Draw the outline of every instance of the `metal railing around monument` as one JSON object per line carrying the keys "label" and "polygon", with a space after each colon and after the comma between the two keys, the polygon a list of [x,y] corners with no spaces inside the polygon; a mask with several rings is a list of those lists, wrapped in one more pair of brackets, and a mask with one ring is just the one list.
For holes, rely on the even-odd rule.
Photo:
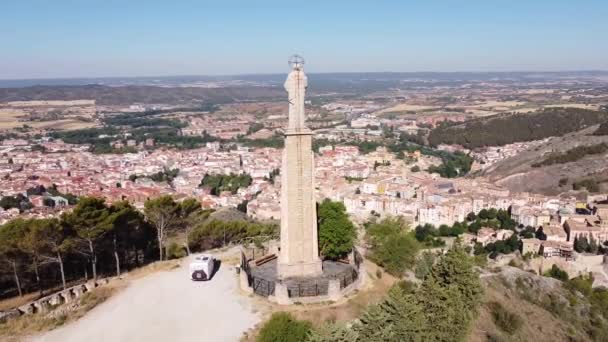
{"label": "metal railing around monument", "polygon": [[[354,249],[353,260],[353,268],[346,269],[327,278],[305,281],[300,283],[287,285],[288,297],[293,298],[315,297],[327,295],[329,291],[329,280],[339,280],[340,284],[340,289],[343,289],[354,283],[359,278],[360,266],[363,261],[362,257],[358,251]],[[275,294],[275,282],[259,277],[252,275],[247,257],[244,252],[240,269],[247,274],[249,283],[255,294],[265,297],[271,296]]]}
{"label": "metal railing around monument", "polygon": [[250,283],[254,292],[259,295],[266,297],[271,296],[275,294],[275,282],[271,281],[258,277],[250,276]]}

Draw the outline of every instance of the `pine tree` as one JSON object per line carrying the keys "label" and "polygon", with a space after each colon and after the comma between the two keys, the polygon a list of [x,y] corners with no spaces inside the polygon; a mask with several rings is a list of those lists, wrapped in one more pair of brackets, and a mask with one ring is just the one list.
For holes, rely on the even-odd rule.
{"label": "pine tree", "polygon": [[353,328],[358,332],[359,341],[392,341],[396,342],[403,341],[423,341],[423,332],[425,328],[425,322],[422,307],[413,293],[408,293],[402,288],[398,286],[394,286],[390,291],[386,299],[382,302],[369,308],[362,316],[359,323]]}
{"label": "pine tree", "polygon": [[392,341],[394,324],[394,320],[390,313],[386,311],[382,304],[377,304],[369,307],[362,315],[358,324],[354,327],[359,337],[359,341],[379,342],[384,341]]}
{"label": "pine tree", "polygon": [[97,248],[100,241],[112,228],[112,224],[110,220],[110,212],[103,199],[91,197],[86,197],[80,199],[74,210],[68,214],[65,214],[62,218],[63,223],[75,230],[76,237],[74,237],[73,246],[79,246],[79,252],[90,258],[91,262],[94,280],[97,278],[97,257],[98,253]]}
{"label": "pine tree", "polygon": [[587,252],[591,253],[596,254],[598,250],[598,245],[597,240],[592,236],[594,235],[589,235],[589,244],[587,250]]}
{"label": "pine tree", "polygon": [[575,243],[575,250],[580,253],[586,252],[588,250],[589,246],[589,244],[586,236],[582,235],[578,236],[577,237]]}
{"label": "pine tree", "polygon": [[463,298],[468,310],[474,313],[474,309],[479,303],[483,294],[483,290],[477,273],[473,268],[474,265],[472,260],[461,246],[456,245],[446,253],[433,267],[431,273],[431,277],[437,280],[441,286],[446,287],[453,285],[457,287]]}
{"label": "pine tree", "polygon": [[443,341],[447,342],[458,341],[464,341],[471,318],[464,295],[460,291],[457,284],[454,284],[446,286],[436,279],[431,277],[424,282],[421,287],[416,296],[423,313],[424,330],[421,335],[423,341]]}

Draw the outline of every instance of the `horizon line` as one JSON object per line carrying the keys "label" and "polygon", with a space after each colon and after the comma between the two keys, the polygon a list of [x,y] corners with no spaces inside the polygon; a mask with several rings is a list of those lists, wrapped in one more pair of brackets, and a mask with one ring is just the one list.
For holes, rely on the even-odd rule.
{"label": "horizon line", "polygon": [[[489,74],[493,73],[497,74],[516,73],[542,73],[546,74],[551,73],[608,73],[608,69],[571,69],[569,70],[521,70],[485,71],[394,71],[348,71],[326,72],[309,72],[308,75],[345,74],[418,74],[422,73],[431,74]],[[20,78],[0,78],[0,81],[25,81],[48,80],[67,80],[90,79],[125,79],[148,78],[195,77],[227,77],[250,76],[267,76],[288,74],[288,72],[283,73],[277,72],[270,72],[268,73],[248,73],[226,74],[186,74],[164,75],[149,75],[127,76],[78,76],[56,77],[42,77]]]}

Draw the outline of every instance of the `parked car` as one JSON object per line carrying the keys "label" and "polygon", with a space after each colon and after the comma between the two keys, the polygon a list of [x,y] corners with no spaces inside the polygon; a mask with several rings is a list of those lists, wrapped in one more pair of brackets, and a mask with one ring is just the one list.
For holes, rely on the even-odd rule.
{"label": "parked car", "polygon": [[200,280],[202,281],[211,279],[215,270],[215,259],[212,255],[206,254],[195,257],[194,261],[190,263],[189,268],[190,274],[192,280]]}

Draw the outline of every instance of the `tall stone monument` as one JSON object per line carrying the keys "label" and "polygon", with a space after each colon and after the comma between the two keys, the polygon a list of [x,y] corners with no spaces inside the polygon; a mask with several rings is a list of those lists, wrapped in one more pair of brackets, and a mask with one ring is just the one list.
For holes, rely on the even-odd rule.
{"label": "tall stone monument", "polygon": [[288,93],[289,107],[288,126],[285,131],[285,145],[283,153],[281,176],[281,238],[277,272],[280,279],[303,276],[315,276],[322,274],[322,263],[318,254],[318,242],[316,204],[314,192],[314,158],[312,150],[312,131],[305,126],[304,99],[307,86],[307,78],[303,70],[304,61],[300,56],[295,55],[290,58],[289,62],[291,69],[284,86]]}

